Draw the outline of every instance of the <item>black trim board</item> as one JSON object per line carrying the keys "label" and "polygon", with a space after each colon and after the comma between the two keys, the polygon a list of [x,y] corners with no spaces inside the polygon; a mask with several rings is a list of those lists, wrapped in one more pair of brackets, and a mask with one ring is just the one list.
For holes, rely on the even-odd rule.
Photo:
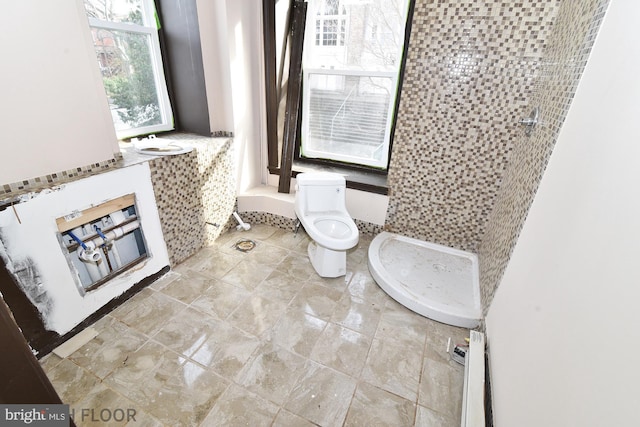
{"label": "black trim board", "polygon": [[169,87],[176,130],[206,136],[211,136],[208,103],[206,93],[204,69],[197,11],[196,0],[155,0],[162,26],[161,30],[164,66],[170,72],[165,76]]}

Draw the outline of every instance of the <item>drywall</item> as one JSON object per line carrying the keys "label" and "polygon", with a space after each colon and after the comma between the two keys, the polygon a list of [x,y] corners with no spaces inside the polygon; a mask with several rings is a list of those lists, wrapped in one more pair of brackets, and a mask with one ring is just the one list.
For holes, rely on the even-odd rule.
{"label": "drywall", "polygon": [[[14,206],[15,210],[8,208],[0,212],[0,256],[4,259],[8,271],[17,278],[18,283],[41,313],[45,327],[62,335],[114,298],[124,292],[136,283],[170,265],[152,187],[149,165],[145,163],[116,170],[80,180],[36,194],[29,200]],[[80,211],[130,193],[136,193],[136,210],[139,217],[150,257],[127,272],[83,296],[78,289],[79,278],[76,272],[71,270],[58,239],[58,231],[55,220],[76,210]]]}
{"label": "drywall", "polygon": [[640,415],[637,410],[637,380],[640,376],[640,368],[634,361],[640,349],[640,333],[637,327],[640,275],[637,258],[640,253],[640,200],[638,195],[640,147],[636,123],[640,112],[640,48],[636,42],[640,37],[640,3],[622,0],[612,0],[543,179],[505,274],[488,313],[486,324],[489,345],[495,426],[628,426],[640,424]]}
{"label": "drywall", "polygon": [[0,24],[3,34],[0,38],[0,50],[6,60],[0,68],[0,116],[2,120],[2,146],[4,154],[0,159],[0,184],[7,184],[112,159],[119,150],[116,136],[92,45],[91,36],[81,0],[58,2],[45,2],[34,0],[3,2]]}

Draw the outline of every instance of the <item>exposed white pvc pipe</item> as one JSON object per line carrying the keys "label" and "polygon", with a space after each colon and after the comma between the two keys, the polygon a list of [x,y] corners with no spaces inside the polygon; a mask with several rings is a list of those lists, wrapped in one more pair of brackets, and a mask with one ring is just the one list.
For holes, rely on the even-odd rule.
{"label": "exposed white pvc pipe", "polygon": [[80,246],[79,245],[78,256],[81,260],[89,262],[96,263],[100,260],[100,253],[96,251],[92,244],[91,245],[87,244],[87,249],[85,249]]}
{"label": "exposed white pvc pipe", "polygon": [[[103,253],[108,262],[110,270],[114,270],[112,264],[115,264],[116,269],[120,268],[119,256],[115,259],[117,254],[117,250],[115,246],[115,242],[108,239],[102,232],[100,228],[96,225],[93,226],[98,235],[103,238],[105,242],[109,241],[110,243],[102,245]],[[103,226],[106,223],[106,217],[102,219]]]}
{"label": "exposed white pvc pipe", "polygon": [[238,222],[238,226],[235,228],[238,230],[242,230],[246,231],[250,229],[251,228],[250,224],[243,222],[239,215],[234,210],[233,215]]}
{"label": "exposed white pvc pipe", "polygon": [[[111,242],[140,227],[139,219],[119,227],[114,229],[104,234],[106,240],[99,236],[91,240],[84,242],[86,249],[81,246],[78,247],[77,252],[79,259],[83,262],[93,283],[102,278],[108,274],[107,266],[102,254],[94,249],[106,243]],[[118,263],[118,269],[121,265],[118,255],[117,263]],[[113,244],[112,248],[116,247]]]}
{"label": "exposed white pvc pipe", "polygon": [[[118,225],[122,223],[126,220],[123,211],[119,210],[109,214],[109,215],[114,225]],[[122,264],[119,252],[115,241],[112,241],[111,249],[117,268],[121,268]]]}
{"label": "exposed white pvc pipe", "polygon": [[78,257],[83,263],[92,281],[95,282],[108,274],[105,263],[100,253],[95,250],[95,244],[92,242],[86,242],[87,249],[85,249],[81,246],[78,246],[77,253]]}
{"label": "exposed white pvc pipe", "polygon": [[93,243],[97,247],[114,240],[119,238],[139,228],[140,226],[140,220],[136,220],[124,225],[120,227],[113,229],[108,232],[104,234],[106,238],[106,242],[102,237],[97,237],[84,243]]}
{"label": "exposed white pvc pipe", "polygon": [[109,216],[112,220],[114,224],[114,225],[118,225],[124,222],[125,222],[126,218],[124,215],[123,211],[118,210],[111,213]]}
{"label": "exposed white pvc pipe", "polygon": [[100,262],[97,263],[100,273],[102,276],[103,277],[109,274],[109,272],[105,258],[103,254],[100,254]]}
{"label": "exposed white pvc pipe", "polygon": [[[84,243],[84,245],[80,245],[77,250],[78,257],[83,264],[93,283],[108,274],[106,266],[102,256],[99,252],[95,250],[95,244],[91,243]],[[78,227],[72,230],[71,233],[76,236],[81,236],[83,237],[87,235],[85,231],[89,228],[85,226],[86,227]]]}

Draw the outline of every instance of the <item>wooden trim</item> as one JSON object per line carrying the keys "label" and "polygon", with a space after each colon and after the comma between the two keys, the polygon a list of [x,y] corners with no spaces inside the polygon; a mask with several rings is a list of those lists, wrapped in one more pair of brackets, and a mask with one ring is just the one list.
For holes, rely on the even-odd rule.
{"label": "wooden trim", "polygon": [[67,221],[64,217],[56,218],[56,222],[58,229],[61,233],[68,231],[105,216],[116,211],[124,209],[135,204],[135,194],[132,193],[127,195],[108,201],[99,205],[84,210],[80,212],[80,215],[73,219]]}
{"label": "wooden trim", "polygon": [[[290,39],[288,30],[283,36],[282,45],[281,55],[279,61],[279,68],[277,78],[277,104],[279,105],[281,99],[282,91],[282,83],[284,72],[286,56],[289,47]],[[285,20],[284,24],[285,28],[289,29],[291,24],[291,16],[294,0],[289,0],[289,3]]]}
{"label": "wooden trim", "polygon": [[291,33],[291,50],[285,118],[283,143],[281,160],[278,192],[283,193],[289,193],[294,151],[296,144],[300,111],[299,106],[301,94],[302,76],[302,57],[306,16],[307,6],[306,2],[295,1],[293,5]]}
{"label": "wooden trim", "polygon": [[[273,167],[278,165],[277,140],[277,124],[278,102],[276,82],[276,49],[275,28],[276,24],[275,13],[276,0],[263,0],[263,32],[265,75],[266,103],[266,121],[268,152],[268,166]],[[274,145],[277,148],[273,149]]]}

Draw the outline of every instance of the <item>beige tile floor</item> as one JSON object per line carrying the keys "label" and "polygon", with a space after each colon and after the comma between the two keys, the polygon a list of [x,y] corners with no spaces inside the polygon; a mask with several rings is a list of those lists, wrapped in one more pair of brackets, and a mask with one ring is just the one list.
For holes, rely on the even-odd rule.
{"label": "beige tile floor", "polygon": [[[179,426],[459,426],[464,368],[449,360],[446,347],[448,337],[460,342],[469,331],[430,321],[402,307],[380,290],[367,270],[367,253],[370,237],[362,235],[359,245],[348,253],[348,276],[332,280],[317,277],[306,256],[307,236],[257,224],[248,232],[233,231],[221,236],[213,247],[205,248],[95,324],[98,336],[64,360],[50,353],[41,363],[64,402],[70,404],[78,425]],[[256,241],[256,248],[247,253],[237,251],[233,244],[244,237]],[[136,417],[126,423],[127,410]]]}

